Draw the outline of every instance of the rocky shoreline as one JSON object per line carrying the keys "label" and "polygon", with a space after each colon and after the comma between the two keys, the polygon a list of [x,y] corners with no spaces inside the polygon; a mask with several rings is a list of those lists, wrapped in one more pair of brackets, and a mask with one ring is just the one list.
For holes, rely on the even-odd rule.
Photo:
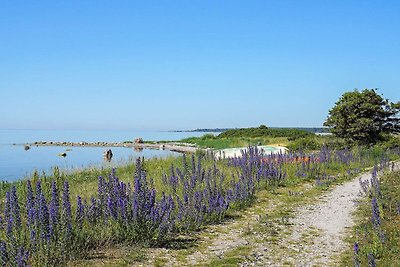
{"label": "rocky shoreline", "polygon": [[167,150],[182,153],[194,153],[198,150],[202,150],[201,148],[197,148],[195,145],[186,143],[171,142],[163,143],[156,142],[146,143],[122,142],[88,142],[84,141],[78,142],[68,142],[64,141],[60,142],[46,141],[35,141],[37,142],[25,144],[25,147],[29,146],[57,146],[80,147],[131,147],[135,149],[150,149]]}

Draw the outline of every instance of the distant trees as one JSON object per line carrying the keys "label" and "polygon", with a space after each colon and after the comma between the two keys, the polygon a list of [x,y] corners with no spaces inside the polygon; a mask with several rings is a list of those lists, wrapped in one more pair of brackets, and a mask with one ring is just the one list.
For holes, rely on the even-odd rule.
{"label": "distant trees", "polygon": [[292,128],[269,128],[265,125],[261,125],[258,127],[244,128],[234,129],[228,130],[218,135],[218,138],[240,138],[244,137],[246,138],[269,137],[286,137],[290,140],[295,140],[299,138],[302,138],[310,136],[314,136],[314,134],[306,131]]}
{"label": "distant trees", "polygon": [[387,134],[400,133],[400,119],[398,115],[400,111],[400,102],[394,103],[376,93],[376,89],[366,89],[362,91],[356,90],[344,93],[329,112],[329,115],[323,126],[330,127],[331,132],[335,135],[343,138],[350,143],[365,144],[365,145],[374,144],[383,139]]}

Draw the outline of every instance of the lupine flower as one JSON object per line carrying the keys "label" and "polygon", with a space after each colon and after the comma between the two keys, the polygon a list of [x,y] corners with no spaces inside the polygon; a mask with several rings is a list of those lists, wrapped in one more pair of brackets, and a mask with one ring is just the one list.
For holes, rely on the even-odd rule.
{"label": "lupine flower", "polygon": [[16,229],[20,229],[21,227],[21,220],[19,203],[16,191],[16,187],[14,186],[13,185],[11,192],[10,200],[11,202],[11,210],[13,217]]}
{"label": "lupine flower", "polygon": [[87,215],[88,221],[92,224],[94,224],[98,219],[101,215],[101,213],[99,207],[98,207],[96,199],[93,197],[91,197],[90,204],[90,205],[87,211]]}
{"label": "lupine flower", "polygon": [[381,221],[379,208],[378,205],[377,200],[378,199],[374,198],[372,200],[372,222],[375,228],[377,228],[381,225]]}
{"label": "lupine flower", "polygon": [[380,183],[378,177],[377,178],[378,167],[375,165],[372,172],[371,185],[374,190],[376,196],[380,198],[382,197],[381,191],[380,188]]}
{"label": "lupine flower", "polygon": [[369,180],[365,180],[363,181],[360,177],[359,179],[359,183],[361,187],[362,191],[365,194],[363,195],[367,195],[369,190]]}
{"label": "lupine flower", "polygon": [[60,219],[59,202],[59,195],[56,183],[54,180],[52,183],[52,195],[49,208],[50,212],[50,219],[51,223],[53,226],[54,227],[56,226]]}
{"label": "lupine flower", "polygon": [[4,215],[6,220],[7,220],[12,216],[11,213],[11,197],[10,192],[7,191],[6,193],[5,202],[5,206]]}
{"label": "lupine flower", "polygon": [[355,254],[358,254],[359,250],[359,246],[357,242],[355,242],[354,245],[353,249]]}
{"label": "lupine flower", "polygon": [[37,222],[39,222],[39,212],[40,201],[40,197],[42,194],[42,192],[41,181],[37,181],[36,184],[35,196],[34,198],[35,202],[34,208],[35,212],[33,213],[35,217],[34,216],[34,221]]}
{"label": "lupine flower", "polygon": [[79,228],[81,228],[82,227],[82,223],[84,219],[85,208],[82,202],[82,198],[79,196],[77,196],[77,200],[76,215],[76,222]]}
{"label": "lupine flower", "polygon": [[112,198],[109,195],[107,201],[108,214],[115,219],[117,219],[117,211],[113,202]]}
{"label": "lupine flower", "polygon": [[39,181],[37,181],[36,186],[36,197],[39,197],[42,193],[41,182]]}
{"label": "lupine flower", "polygon": [[8,220],[7,221],[7,227],[6,234],[9,240],[10,238],[11,240],[13,229],[14,221],[12,216],[9,216]]}
{"label": "lupine flower", "polygon": [[121,197],[118,200],[118,208],[120,212],[121,216],[122,219],[125,220],[127,219],[126,210],[126,206],[127,206],[126,202],[127,202],[125,198]]}
{"label": "lupine flower", "polygon": [[32,188],[31,181],[28,180],[26,183],[27,194],[26,195],[26,203],[27,223],[28,227],[30,230],[33,226],[34,227],[36,215],[35,212],[35,200],[33,196],[33,192]]}
{"label": "lupine flower", "polygon": [[43,239],[48,240],[50,237],[50,229],[49,214],[46,200],[43,194],[44,193],[42,193],[39,198],[39,207],[38,211],[39,217],[39,221],[40,237]]}
{"label": "lupine flower", "polygon": [[374,256],[372,253],[369,253],[368,256],[368,267],[376,267],[376,264]]}
{"label": "lupine flower", "polygon": [[71,236],[72,231],[71,218],[72,218],[69,191],[69,185],[67,181],[64,182],[62,199],[63,215],[63,225],[65,233],[65,238],[68,240]]}
{"label": "lupine flower", "polygon": [[33,228],[31,231],[30,229],[30,250],[33,254],[34,253],[36,252],[37,244],[37,237],[36,232]]}
{"label": "lupine flower", "polygon": [[[98,196],[100,203],[100,208],[104,207],[106,202],[105,184],[104,178],[101,176],[99,176],[98,179]],[[103,214],[103,209],[102,212]]]}
{"label": "lupine flower", "polygon": [[27,194],[26,209],[27,213],[29,213],[29,210],[33,208],[34,208],[34,197],[31,182],[29,179],[26,183],[27,190]]}
{"label": "lupine flower", "polygon": [[360,267],[360,262],[358,252],[359,254],[359,246],[357,242],[355,242],[354,245],[353,249],[354,251],[354,263],[355,267]]}
{"label": "lupine flower", "polygon": [[0,265],[2,266],[6,266],[9,259],[8,260],[8,255],[6,243],[5,242],[1,240],[0,243]]}
{"label": "lupine flower", "polygon": [[29,253],[30,252],[26,251],[22,246],[18,249],[16,257],[16,262],[18,267],[24,267],[28,266],[28,263]]}

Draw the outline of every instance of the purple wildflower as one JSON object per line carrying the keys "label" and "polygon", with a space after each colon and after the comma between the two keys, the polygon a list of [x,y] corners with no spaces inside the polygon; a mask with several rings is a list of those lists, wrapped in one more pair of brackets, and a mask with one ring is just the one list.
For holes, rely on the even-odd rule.
{"label": "purple wildflower", "polygon": [[43,239],[48,240],[50,237],[50,233],[49,214],[46,200],[43,194],[43,192],[40,196],[39,201],[39,208],[38,212],[39,216],[39,221],[40,237]]}
{"label": "purple wildflower", "polygon": [[27,196],[26,209],[27,213],[28,213],[30,209],[34,207],[34,197],[31,182],[29,179],[26,183],[27,189]]}
{"label": "purple wildflower", "polygon": [[378,205],[377,200],[378,199],[374,198],[372,200],[372,222],[375,228],[377,228],[381,225],[381,221],[379,208]]}
{"label": "purple wildflower", "polygon": [[52,183],[52,194],[50,204],[50,218],[53,225],[56,225],[58,222],[60,218],[59,205],[59,195],[56,182],[54,180]]}
{"label": "purple wildflower", "polygon": [[82,202],[82,198],[79,196],[77,196],[77,200],[76,215],[76,221],[79,229],[81,229],[85,214],[85,207],[83,203]]}
{"label": "purple wildflower", "polygon": [[98,207],[96,199],[93,197],[91,197],[90,204],[89,208],[88,206],[87,215],[88,221],[92,224],[94,224],[100,216],[101,216],[99,207]]}
{"label": "purple wildflower", "polygon": [[108,213],[112,218],[117,219],[117,212],[113,201],[111,197],[112,196],[108,196],[107,203]]}
{"label": "purple wildflower", "polygon": [[372,253],[369,253],[368,256],[368,267],[376,267],[376,264],[374,256]]}
{"label": "purple wildflower", "polygon": [[6,266],[8,261],[8,255],[6,243],[4,241],[0,241],[0,265],[2,266]]}
{"label": "purple wildflower", "polygon": [[63,219],[63,226],[65,233],[65,238],[68,240],[71,236],[72,231],[71,218],[71,208],[69,192],[69,185],[67,181],[64,182],[62,199]]}
{"label": "purple wildflower", "polygon": [[19,230],[21,227],[21,219],[19,203],[16,191],[16,187],[14,186],[13,185],[11,192],[11,199],[10,197],[11,203],[11,211],[14,219],[15,227],[15,228]]}
{"label": "purple wildflower", "polygon": [[358,254],[359,250],[359,246],[357,242],[355,242],[354,245],[353,250],[354,248],[354,253],[357,254]]}
{"label": "purple wildflower", "polygon": [[4,215],[6,220],[8,220],[10,218],[11,214],[11,197],[10,192],[7,191],[6,193],[5,202],[5,206]]}
{"label": "purple wildflower", "polygon": [[358,252],[359,254],[359,246],[357,242],[355,242],[354,245],[353,249],[354,251],[354,263],[355,267],[360,267],[360,262]]}
{"label": "purple wildflower", "polygon": [[28,263],[29,253],[30,252],[26,251],[22,246],[18,249],[16,257],[16,262],[18,267],[24,267],[28,266]]}
{"label": "purple wildflower", "polygon": [[106,205],[106,198],[107,200],[105,189],[105,181],[103,177],[101,176],[99,176],[98,179],[98,197],[100,204],[99,202],[99,206],[101,214],[101,215],[106,216],[106,211],[104,208]]}

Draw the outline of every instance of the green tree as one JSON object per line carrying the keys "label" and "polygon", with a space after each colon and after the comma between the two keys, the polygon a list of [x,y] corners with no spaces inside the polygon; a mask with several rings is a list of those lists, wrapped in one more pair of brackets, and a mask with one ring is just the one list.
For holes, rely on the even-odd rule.
{"label": "green tree", "polygon": [[400,132],[400,119],[398,115],[400,108],[400,102],[396,103],[391,102],[380,95],[376,93],[376,89],[366,89],[361,92],[357,90],[344,93],[329,112],[329,116],[323,126],[330,127],[330,131],[335,135],[343,138],[350,143],[365,144],[373,144],[381,140],[385,135]]}

